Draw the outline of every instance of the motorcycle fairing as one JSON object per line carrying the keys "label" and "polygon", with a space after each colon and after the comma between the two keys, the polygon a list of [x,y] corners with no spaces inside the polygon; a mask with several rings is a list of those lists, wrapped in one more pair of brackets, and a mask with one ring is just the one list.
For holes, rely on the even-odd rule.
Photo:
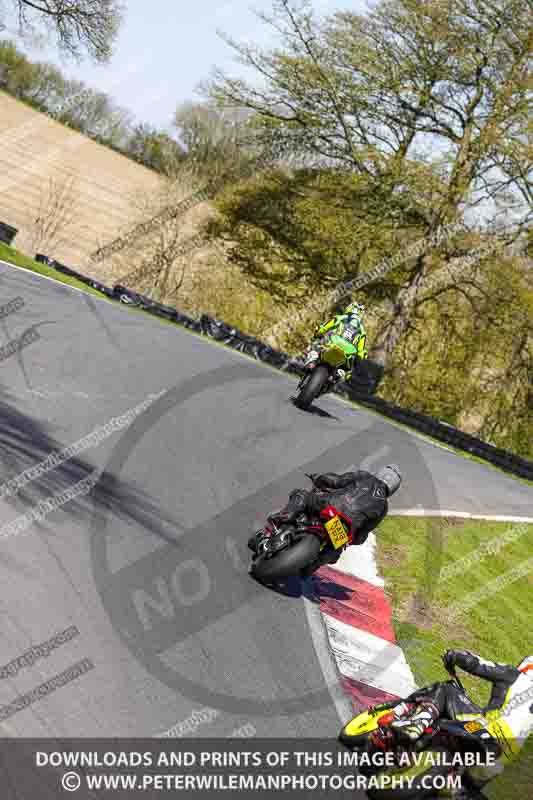
{"label": "motorcycle fairing", "polygon": [[345,365],[349,366],[350,362],[357,353],[357,348],[348,340],[342,336],[337,334],[329,334],[325,338],[323,343],[319,350],[312,349],[308,353],[304,363],[304,367],[309,367],[320,362],[327,364],[335,369],[341,368]]}

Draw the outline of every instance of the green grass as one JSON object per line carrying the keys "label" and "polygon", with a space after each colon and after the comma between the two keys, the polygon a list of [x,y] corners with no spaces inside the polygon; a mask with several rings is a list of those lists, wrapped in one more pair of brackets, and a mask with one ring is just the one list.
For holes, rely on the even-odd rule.
{"label": "green grass", "polygon": [[21,253],[17,250],[1,242],[0,243],[0,260],[8,262],[22,268],[30,270],[39,274],[53,279],[57,281],[82,290],[102,298],[102,294],[92,287],[88,286],[74,278],[61,273],[46,264],[40,263]]}
{"label": "green grass", "polygon": [[[396,635],[419,686],[448,678],[440,659],[446,649],[469,649],[487,659],[516,664],[526,655],[533,653],[533,561],[529,572],[515,580],[513,571],[533,558],[533,524],[498,523],[449,519],[396,518],[390,517],[379,528],[378,564],[393,606],[393,618]],[[491,785],[485,794],[495,800],[527,795],[525,788],[533,783],[533,744],[531,737],[519,763]],[[462,674],[463,681],[472,699],[481,704],[488,702],[490,684]],[[501,542],[502,536],[513,531],[513,540],[491,555],[482,549],[484,544]],[[478,592],[488,593],[467,609],[452,613],[453,604],[464,602]],[[450,567],[470,554],[473,560],[457,574],[450,574]],[[489,593],[489,583],[503,577],[502,585]],[[522,785],[525,792],[515,792]]]}
{"label": "green grass", "polygon": [[97,290],[70,276],[64,274],[45,264],[36,261],[26,256],[15,249],[8,246],[0,242],[0,261],[8,262],[22,268],[30,270],[39,274],[53,279],[59,282],[81,290],[93,295],[105,301],[115,304],[119,304],[121,308],[128,312],[144,314],[152,319],[164,324],[173,325],[177,325],[174,321],[159,317],[139,308],[120,304],[116,301],[107,297]]}
{"label": "green grass", "polygon": [[[102,300],[118,305],[124,312],[142,314],[161,324],[174,326],[183,330],[182,326],[172,320],[152,314],[148,311],[137,307],[123,304],[116,300],[107,297],[97,290],[85,284],[70,276],[64,274],[45,264],[36,261],[0,241],[0,260],[37,273],[86,292],[96,296]],[[205,341],[205,337],[201,334],[188,329],[188,333]],[[211,340],[212,345],[228,349],[223,343]],[[256,359],[243,353],[239,353],[240,356],[256,362]],[[264,365],[273,370],[277,372],[275,368],[268,365]]]}

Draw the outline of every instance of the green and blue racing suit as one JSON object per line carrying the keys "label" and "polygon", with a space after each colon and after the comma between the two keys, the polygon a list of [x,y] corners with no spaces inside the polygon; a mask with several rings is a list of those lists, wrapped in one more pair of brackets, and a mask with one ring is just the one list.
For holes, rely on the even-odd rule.
{"label": "green and blue racing suit", "polygon": [[[324,324],[317,326],[314,332],[314,340],[312,344],[313,351],[320,346],[322,340],[332,334],[339,336],[351,342],[356,351],[356,357],[363,360],[368,358],[368,353],[366,347],[366,331],[359,315],[348,313],[337,315]],[[352,375],[353,363],[353,356],[348,365],[348,371],[344,380],[349,381]]]}

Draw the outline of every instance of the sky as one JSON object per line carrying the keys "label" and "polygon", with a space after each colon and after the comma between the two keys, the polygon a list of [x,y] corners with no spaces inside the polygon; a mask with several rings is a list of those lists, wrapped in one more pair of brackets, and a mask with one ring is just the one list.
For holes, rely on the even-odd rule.
{"label": "sky", "polygon": [[[60,59],[52,44],[43,48],[21,47],[32,60],[47,61],[57,64],[68,78],[81,80],[90,86],[108,93],[118,104],[132,112],[140,120],[168,130],[174,110],[182,102],[202,99],[196,91],[199,82],[209,79],[214,65],[241,77],[252,77],[253,73],[235,61],[235,52],[216,34],[219,29],[234,39],[268,47],[276,45],[276,33],[256,17],[252,9],[268,12],[273,8],[271,0],[197,0],[181,4],[176,0],[125,0],[125,19],[116,43],[114,55],[107,66],[96,66],[86,62],[80,65]],[[313,7],[320,16],[347,9],[360,12],[366,9],[366,0],[312,0]]]}
{"label": "sky", "polygon": [[[59,66],[66,77],[79,80],[110,95],[118,105],[130,111],[136,119],[172,133],[172,116],[178,105],[190,100],[199,101],[204,98],[197,91],[200,82],[208,80],[215,66],[232,75],[254,80],[256,74],[237,62],[235,52],[219,35],[220,30],[235,40],[267,48],[275,47],[279,40],[277,32],[256,17],[253,9],[267,13],[272,10],[272,0],[195,0],[182,6],[175,0],[123,0],[125,18],[116,42],[113,56],[107,65],[96,66],[87,60],[78,65],[74,62],[61,59],[52,41],[38,49],[22,43],[14,37],[12,28],[2,34],[16,40],[19,46],[32,60],[52,62]],[[351,10],[359,14],[375,3],[368,0],[310,0],[317,16],[328,16],[339,10]],[[479,209],[474,216],[484,217],[494,212],[491,204],[489,209]],[[432,139],[430,149],[433,157],[440,146]]]}

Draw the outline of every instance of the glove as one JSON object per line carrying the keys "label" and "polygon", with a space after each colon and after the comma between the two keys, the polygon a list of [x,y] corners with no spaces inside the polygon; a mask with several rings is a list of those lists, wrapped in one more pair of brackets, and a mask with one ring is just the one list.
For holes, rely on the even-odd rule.
{"label": "glove", "polygon": [[456,664],[455,655],[455,651],[451,650],[447,650],[444,654],[442,658],[443,664],[447,672],[450,673],[454,670]]}

